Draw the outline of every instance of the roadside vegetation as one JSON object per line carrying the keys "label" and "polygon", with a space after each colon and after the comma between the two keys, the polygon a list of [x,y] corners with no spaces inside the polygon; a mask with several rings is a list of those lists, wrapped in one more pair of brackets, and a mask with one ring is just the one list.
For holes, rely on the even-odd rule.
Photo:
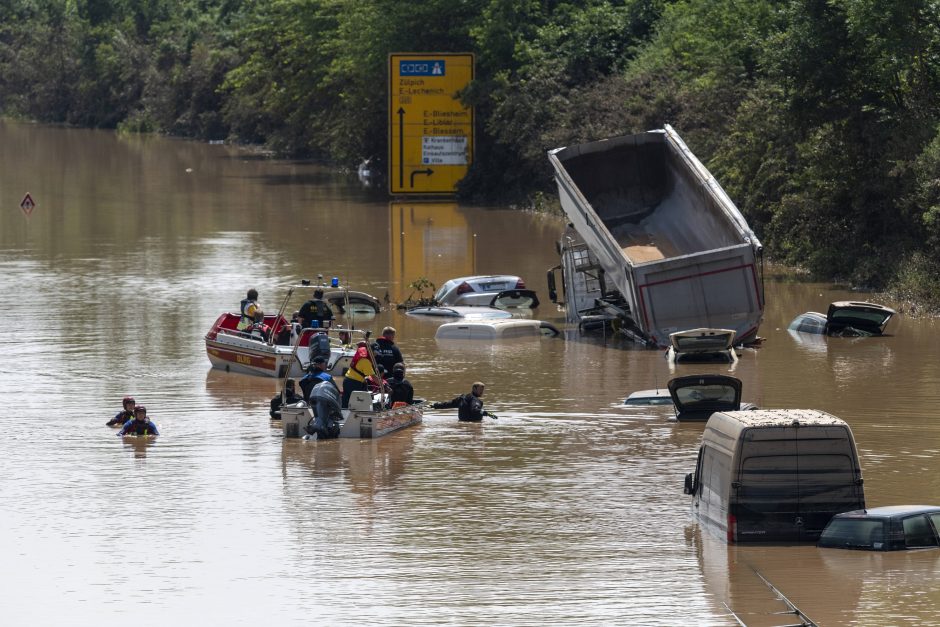
{"label": "roadside vegetation", "polygon": [[672,124],[719,180],[744,213],[774,259],[820,276],[888,290],[932,308],[940,307],[940,9],[934,0],[428,0],[407,3],[385,0],[0,0],[0,113],[47,122],[261,144],[284,155],[314,157],[349,167],[368,157],[383,171],[387,138],[387,53],[433,51],[474,52],[477,78],[462,98],[477,109],[476,162],[461,188],[465,199],[531,206],[554,196],[545,150],[553,147]]}

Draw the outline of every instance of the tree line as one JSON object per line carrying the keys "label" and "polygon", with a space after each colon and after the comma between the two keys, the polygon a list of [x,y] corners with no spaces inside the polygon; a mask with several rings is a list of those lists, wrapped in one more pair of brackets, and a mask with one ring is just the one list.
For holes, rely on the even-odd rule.
{"label": "tree line", "polygon": [[177,0],[0,0],[0,113],[48,122],[262,144],[283,155],[315,157],[348,166],[372,157],[381,167],[387,151],[387,55],[391,52],[474,52],[477,78],[460,97],[476,109],[476,161],[461,185],[461,195],[475,201],[532,205],[555,197],[546,150],[559,146],[672,125],[728,191],[775,260],[858,285],[893,289],[899,297],[940,304],[940,5],[934,0],[578,0]]}

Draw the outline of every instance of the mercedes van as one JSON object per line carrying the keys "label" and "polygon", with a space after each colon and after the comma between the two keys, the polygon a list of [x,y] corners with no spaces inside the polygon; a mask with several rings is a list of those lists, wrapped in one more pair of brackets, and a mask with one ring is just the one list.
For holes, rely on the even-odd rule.
{"label": "mercedes van", "polygon": [[701,523],[732,543],[753,542],[815,542],[834,514],[865,508],[862,476],[856,447],[851,428],[842,420],[822,411],[800,409],[715,412],[707,421],[694,472],[685,477],[685,493],[691,495],[693,513]]}

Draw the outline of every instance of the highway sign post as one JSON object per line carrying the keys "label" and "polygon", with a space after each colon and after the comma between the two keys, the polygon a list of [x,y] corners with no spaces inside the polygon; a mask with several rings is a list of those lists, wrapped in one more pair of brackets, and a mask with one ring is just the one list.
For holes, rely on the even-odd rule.
{"label": "highway sign post", "polygon": [[394,195],[438,195],[455,193],[457,184],[465,175],[472,161],[474,140],[473,133],[473,110],[460,102],[456,95],[473,80],[474,59],[471,53],[423,53],[419,54],[391,53],[389,58],[389,192]]}

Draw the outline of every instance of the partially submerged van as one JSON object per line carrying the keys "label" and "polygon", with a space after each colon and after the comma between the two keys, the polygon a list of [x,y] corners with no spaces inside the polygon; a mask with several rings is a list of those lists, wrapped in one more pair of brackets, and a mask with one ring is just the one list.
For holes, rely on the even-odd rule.
{"label": "partially submerged van", "polygon": [[731,542],[815,542],[831,518],[838,513],[865,508],[863,484],[856,446],[850,427],[842,420],[822,411],[798,409],[794,410],[756,410],[713,413],[706,424],[694,473],[685,477],[685,493],[691,495],[693,513],[702,523]]}

